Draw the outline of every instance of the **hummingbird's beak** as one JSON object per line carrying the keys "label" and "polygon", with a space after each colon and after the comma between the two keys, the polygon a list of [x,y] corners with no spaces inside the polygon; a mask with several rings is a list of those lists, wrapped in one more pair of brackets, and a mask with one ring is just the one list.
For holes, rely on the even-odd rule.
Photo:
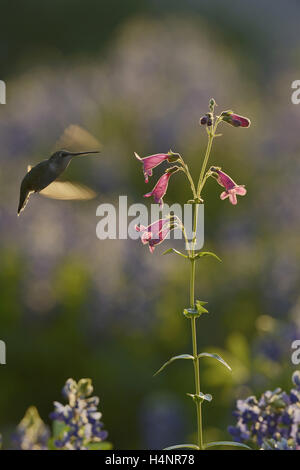
{"label": "hummingbird's beak", "polygon": [[98,150],[96,151],[92,151],[76,152],[70,152],[69,155],[73,156],[77,156],[90,154],[94,154],[101,153]]}

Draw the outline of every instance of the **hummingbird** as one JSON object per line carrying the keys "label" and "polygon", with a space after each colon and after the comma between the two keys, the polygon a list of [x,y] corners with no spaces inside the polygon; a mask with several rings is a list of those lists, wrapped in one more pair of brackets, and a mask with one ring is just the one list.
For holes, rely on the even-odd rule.
{"label": "hummingbird", "polygon": [[[28,171],[21,182],[19,203],[18,210],[18,216],[25,207],[31,194],[39,192],[49,197],[54,197],[60,199],[73,199],[77,198],[82,199],[88,199],[88,188],[81,187],[86,197],[77,197],[80,191],[80,186],[72,183],[55,181],[64,171],[70,163],[73,157],[83,155],[100,153],[97,151],[89,151],[73,152],[66,150],[58,150],[50,156],[50,158],[42,161],[33,167],[28,166]],[[53,184],[60,194],[55,195],[53,191],[49,191]],[[65,195],[68,191],[69,196]],[[60,185],[64,185],[64,188]]]}

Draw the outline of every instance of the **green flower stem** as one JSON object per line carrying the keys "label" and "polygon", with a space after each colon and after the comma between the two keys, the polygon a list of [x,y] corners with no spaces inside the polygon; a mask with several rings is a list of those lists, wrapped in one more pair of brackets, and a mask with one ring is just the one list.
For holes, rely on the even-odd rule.
{"label": "green flower stem", "polygon": [[195,266],[195,259],[191,259],[191,267],[190,286],[190,307],[193,309],[195,306]]}
{"label": "green flower stem", "polygon": [[209,171],[207,171],[203,179],[201,185],[200,183],[199,194],[201,195],[202,190],[206,182],[206,180],[213,174]]}
{"label": "green flower stem", "polygon": [[213,125],[212,129],[208,134],[208,141],[205,155],[200,173],[200,174],[197,187],[197,197],[200,198],[203,187],[206,180],[205,176],[205,172],[209,158],[212,146],[213,141],[216,136],[216,132],[218,124],[220,123],[221,119],[222,118],[218,117],[217,118],[214,125]]}
{"label": "green flower stem", "polygon": [[[213,125],[211,130],[208,130],[208,141],[205,155],[200,173],[197,187],[197,191],[195,191],[195,187],[191,176],[188,169],[180,156],[181,162],[190,181],[194,199],[201,199],[201,192],[207,179],[210,175],[206,173],[206,169],[211,151],[213,141],[216,135],[216,130],[221,118],[218,116]],[[194,260],[197,231],[198,217],[198,204],[196,203],[193,208],[194,209],[193,222],[193,237],[191,245],[190,258],[191,264],[190,287],[190,305],[191,309],[195,309],[195,258]],[[193,351],[193,357],[195,382],[196,396],[200,397],[201,390],[200,381],[200,370],[197,343],[196,317],[191,317],[191,324],[192,339]],[[202,409],[202,404],[201,400],[197,399],[195,401],[197,413],[198,446],[201,451],[205,448],[203,441]]]}
{"label": "green flower stem", "polygon": [[198,216],[198,208],[199,204],[193,204],[194,213],[193,216],[193,236],[191,246],[192,244],[192,255],[194,255],[195,249],[196,240],[197,234]]}
{"label": "green flower stem", "polygon": [[[191,324],[192,336],[194,364],[195,383],[196,395],[199,396],[201,391],[200,386],[200,374],[199,361],[197,347],[196,319],[197,318],[191,318]],[[200,450],[204,449],[203,448],[203,442],[202,419],[202,403],[198,400],[195,401],[196,406],[197,414],[198,444]],[[195,299],[194,295],[195,281],[195,261],[193,258],[191,261],[191,268],[190,291],[190,304],[191,308],[195,308]]]}
{"label": "green flower stem", "polygon": [[181,228],[182,232],[184,236],[186,247],[188,252],[188,256],[191,257],[191,253],[190,246],[187,236],[185,228],[183,224],[182,223]]}
{"label": "green flower stem", "polygon": [[197,197],[200,197],[200,190],[201,186],[204,176],[205,171],[208,161],[212,146],[213,140],[213,133],[210,133],[208,136],[208,141],[205,155],[202,166],[198,182],[197,189]]}
{"label": "green flower stem", "polygon": [[180,154],[178,154],[180,163],[182,164],[182,169],[186,175],[190,183],[192,192],[193,193],[193,197],[196,198],[196,191],[194,182],[192,177],[190,173],[188,165],[186,164]]}
{"label": "green flower stem", "polygon": [[[201,391],[200,386],[200,371],[198,354],[197,347],[196,317],[191,318],[192,342],[193,346],[194,367],[195,383],[196,395],[199,396]],[[197,419],[198,439],[197,443],[201,451],[204,447],[203,446],[202,417],[202,403],[198,400],[196,400]],[[190,287],[190,306],[193,310],[195,307],[195,270],[196,262],[194,258],[191,258],[191,264]],[[192,252],[192,256],[194,256],[195,250],[196,235],[198,219],[198,204],[195,204],[194,207],[193,229]]]}
{"label": "green flower stem", "polygon": [[[197,347],[196,324],[196,318],[191,319],[192,327],[193,345],[194,365],[195,375],[196,393],[199,397],[200,393],[200,376],[199,359],[197,356]],[[198,445],[200,450],[204,449],[203,442],[202,417],[202,405],[201,401],[197,400],[196,402],[197,416],[198,439]]]}

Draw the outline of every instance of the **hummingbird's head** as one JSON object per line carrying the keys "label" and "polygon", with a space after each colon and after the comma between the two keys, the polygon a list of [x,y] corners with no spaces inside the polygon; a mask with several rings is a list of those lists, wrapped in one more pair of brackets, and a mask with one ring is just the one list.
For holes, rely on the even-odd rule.
{"label": "hummingbird's head", "polygon": [[51,162],[52,161],[55,162],[59,162],[63,160],[68,160],[68,161],[75,156],[85,155],[90,154],[95,154],[100,152],[98,151],[92,151],[76,152],[72,152],[65,150],[60,150],[56,152],[50,157]]}

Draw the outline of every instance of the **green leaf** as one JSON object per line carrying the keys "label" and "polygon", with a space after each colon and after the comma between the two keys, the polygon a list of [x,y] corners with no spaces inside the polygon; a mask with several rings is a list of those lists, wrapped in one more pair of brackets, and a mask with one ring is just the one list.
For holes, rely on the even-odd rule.
{"label": "green leaf", "polygon": [[204,313],[208,313],[208,310],[202,306],[207,304],[207,302],[203,302],[202,300],[196,300],[195,304],[195,308],[185,308],[183,311],[183,315],[187,318],[197,318]]}
{"label": "green leaf", "polygon": [[56,420],[54,420],[53,423],[52,427],[53,435],[54,438],[58,438],[62,436],[64,433],[65,432],[69,431],[69,426],[64,423],[64,422]]}
{"label": "green leaf", "polygon": [[198,358],[204,357],[208,357],[213,358],[220,362],[221,363],[231,371],[232,371],[231,367],[227,364],[225,360],[220,356],[218,354],[212,353],[203,352],[198,355]]}
{"label": "green leaf", "polygon": [[194,308],[188,308],[184,309],[183,313],[186,318],[197,318],[201,315],[198,311],[197,308],[193,309]]}
{"label": "green leaf", "polygon": [[55,441],[62,438],[66,432],[67,433],[70,429],[70,427],[63,422],[62,421],[54,420],[52,426],[52,437],[49,439],[48,444],[48,448],[51,450],[58,450],[56,446],[55,445]]}
{"label": "green leaf", "polygon": [[159,374],[164,368],[176,360],[181,359],[192,359],[193,361],[194,357],[191,355],[187,354],[183,354],[181,355],[175,356],[170,359],[170,360],[163,364],[163,366],[153,375],[155,376]]}
{"label": "green leaf", "polygon": [[171,248],[167,250],[163,253],[163,255],[171,253],[174,253],[181,256],[185,258],[188,258],[188,256],[173,248]]}
{"label": "green leaf", "polygon": [[191,444],[178,444],[180,445],[176,445],[165,448],[162,450],[168,450],[185,449],[192,449],[199,450],[199,447],[197,445]]}
{"label": "green leaf", "polygon": [[252,450],[250,447],[244,444],[236,442],[230,441],[220,441],[218,442],[212,442],[205,444],[205,449],[212,447],[223,446],[232,447],[236,447],[243,448],[248,450]]}
{"label": "green leaf", "polygon": [[183,314],[188,318],[197,318],[203,314],[204,313],[208,313],[208,310],[203,306],[207,304],[207,302],[198,300],[196,300],[195,304],[195,308],[188,308],[184,309]]}
{"label": "green leaf", "polygon": [[48,450],[58,450],[54,443],[55,439],[56,438],[53,437],[49,438],[49,439],[47,443],[47,446]]}
{"label": "green leaf", "polygon": [[221,262],[221,260],[215,253],[211,252],[198,252],[194,257],[194,259],[197,259],[203,257],[209,256],[213,257],[219,261]]}
{"label": "green leaf", "polygon": [[197,299],[195,303],[196,307],[196,308],[199,314],[206,313],[208,313],[208,310],[205,308],[204,307],[208,302],[198,300]]}
{"label": "green leaf", "polygon": [[187,393],[187,395],[191,397],[195,401],[201,401],[199,402],[208,401],[208,402],[212,401],[213,398],[211,394],[204,394],[201,392],[198,394],[193,394]]}

